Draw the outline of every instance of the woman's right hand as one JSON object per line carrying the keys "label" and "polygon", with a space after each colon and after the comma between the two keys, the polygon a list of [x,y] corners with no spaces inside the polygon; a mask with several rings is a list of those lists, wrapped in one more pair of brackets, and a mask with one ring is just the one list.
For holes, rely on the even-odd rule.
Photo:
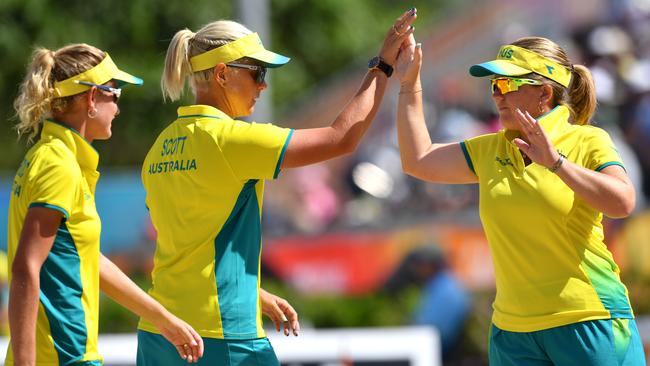
{"label": "woman's right hand", "polygon": [[409,36],[413,34],[414,29],[411,25],[417,17],[417,8],[411,8],[399,17],[389,29],[381,49],[378,56],[385,62],[392,66],[396,63],[399,52],[404,42],[408,40]]}
{"label": "woman's right hand", "polygon": [[422,53],[421,44],[415,42],[415,37],[411,34],[404,42],[402,47],[399,53],[395,67],[395,72],[399,79],[402,86],[410,86],[415,84],[419,80],[422,63]]}

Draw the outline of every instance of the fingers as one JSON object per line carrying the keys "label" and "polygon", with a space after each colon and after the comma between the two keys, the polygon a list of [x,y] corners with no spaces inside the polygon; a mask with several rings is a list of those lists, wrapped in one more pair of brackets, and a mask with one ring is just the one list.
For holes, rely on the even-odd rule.
{"label": "fingers", "polygon": [[515,138],[513,141],[514,144],[522,151],[527,154],[528,154],[530,149],[530,145],[520,138]]}
{"label": "fingers", "polygon": [[189,363],[196,363],[203,356],[204,348],[203,340],[197,332],[189,325],[180,321],[176,324],[176,331],[166,332],[168,334],[163,334],[168,340],[174,344],[181,358]]}
{"label": "fingers", "polygon": [[186,361],[190,362],[192,361],[188,360],[188,354],[184,348],[183,345],[177,345],[175,347],[181,358]]}
{"label": "fingers", "polygon": [[387,62],[392,65],[395,61],[398,52],[403,41],[409,37],[414,31],[412,24],[417,17],[417,9],[412,8],[400,16],[389,29],[384,41],[382,48],[380,51],[379,56]]}
{"label": "fingers", "polygon": [[194,340],[197,344],[197,348],[198,352],[197,354],[198,358],[202,357],[204,352],[204,345],[202,337],[192,328],[190,326],[190,332]]}
{"label": "fingers", "polygon": [[392,27],[392,31],[398,36],[400,36],[409,29],[411,25],[417,16],[417,8],[411,8],[402,14],[395,22]]}
{"label": "fingers", "polygon": [[284,332],[287,337],[292,330],[294,336],[298,336],[300,328],[298,317],[298,315],[294,308],[285,300],[281,299],[282,301],[279,302],[279,307],[281,308],[284,327]]}
{"label": "fingers", "polygon": [[421,43],[417,43],[415,46],[414,62],[418,65],[421,65],[422,59],[422,47]]}

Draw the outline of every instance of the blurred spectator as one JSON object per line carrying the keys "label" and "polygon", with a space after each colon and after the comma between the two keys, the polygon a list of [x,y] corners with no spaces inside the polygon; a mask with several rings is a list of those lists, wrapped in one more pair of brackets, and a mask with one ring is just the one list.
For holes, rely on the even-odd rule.
{"label": "blurred spectator", "polygon": [[412,324],[417,325],[426,325],[435,327],[440,335],[443,359],[448,359],[452,354],[461,334],[470,309],[470,297],[466,289],[447,266],[442,252],[435,244],[423,244],[408,254],[398,268],[386,283],[385,290],[391,294],[396,294],[408,287],[414,285],[422,289],[419,303],[412,316]]}

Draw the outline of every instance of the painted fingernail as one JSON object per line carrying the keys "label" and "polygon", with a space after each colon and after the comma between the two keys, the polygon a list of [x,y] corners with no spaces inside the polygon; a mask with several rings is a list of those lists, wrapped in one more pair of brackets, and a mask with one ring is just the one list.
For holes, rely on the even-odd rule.
{"label": "painted fingernail", "polygon": [[409,27],[409,30],[414,30],[415,27],[412,25]]}
{"label": "painted fingernail", "polygon": [[409,9],[409,11],[412,15],[413,14],[417,12],[417,9],[414,7],[413,7]]}

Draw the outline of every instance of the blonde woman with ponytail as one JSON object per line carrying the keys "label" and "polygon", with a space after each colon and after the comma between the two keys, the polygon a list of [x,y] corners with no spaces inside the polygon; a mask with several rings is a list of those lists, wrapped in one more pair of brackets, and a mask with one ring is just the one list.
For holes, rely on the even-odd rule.
{"label": "blonde woman with ponytail", "polygon": [[424,122],[420,76],[422,53],[421,47],[409,48],[398,61],[401,86],[398,104],[397,126],[403,169],[408,174],[430,182],[458,184],[478,183],[480,187],[480,214],[494,262],[497,289],[489,341],[489,362],[491,366],[645,365],[645,358],[626,288],[619,278],[619,269],[604,243],[602,214],[616,218],[627,217],[635,206],[635,192],[613,143],[606,131],[590,125],[596,106],[595,87],[589,70],[581,65],[574,65],[561,47],[546,38],[527,37],[501,47],[495,60],[472,66],[469,71],[472,76],[490,76],[491,92],[503,129],[496,133],[474,137],[459,143],[432,143]]}
{"label": "blonde woman with ponytail", "polygon": [[97,168],[99,156],[91,144],[95,140],[104,140],[111,137],[112,120],[119,114],[118,100],[125,84],[142,85],[142,80],[118,69],[106,52],[85,44],[73,44],[54,51],[40,48],[35,51],[14,105],[19,119],[17,130],[30,141],[36,141],[23,160],[14,179],[9,206],[8,235],[8,254],[10,269],[9,321],[11,338],[4,365],[29,366],[101,365],[102,360],[97,348],[99,289],[120,304],[151,322],[177,350],[176,358],[196,363],[202,352],[202,340],[190,326],[170,313],[137,286],[108,259],[100,253],[100,219],[95,208],[94,192],[99,175]]}
{"label": "blonde woman with ponytail", "polygon": [[[414,8],[401,15],[390,28],[377,57],[373,58],[357,92],[330,126],[312,129],[287,129],[268,124],[242,122],[235,118],[251,115],[258,97],[266,88],[265,75],[268,68],[277,68],[287,63],[290,59],[265,49],[258,35],[237,22],[222,20],[208,24],[195,33],[186,29],[176,33],[168,48],[161,84],[164,96],[173,101],[180,99],[187,82],[195,99],[195,104],[180,107],[175,121],[165,128],[154,143],[145,159],[142,177],[147,196],[146,202],[158,235],[150,294],[167,308],[187,321],[204,338],[205,352],[200,364],[228,366],[278,366],[279,362],[264,332],[261,314],[269,315],[279,331],[284,322],[285,335],[292,328],[297,336],[297,314],[286,301],[260,289],[261,227],[260,218],[265,179],[275,179],[281,170],[316,163],[352,152],[371,123],[379,106],[399,51],[408,41],[417,12]],[[166,366],[179,364],[168,356],[175,350],[166,345],[150,321],[141,319],[138,336],[138,366]]]}

